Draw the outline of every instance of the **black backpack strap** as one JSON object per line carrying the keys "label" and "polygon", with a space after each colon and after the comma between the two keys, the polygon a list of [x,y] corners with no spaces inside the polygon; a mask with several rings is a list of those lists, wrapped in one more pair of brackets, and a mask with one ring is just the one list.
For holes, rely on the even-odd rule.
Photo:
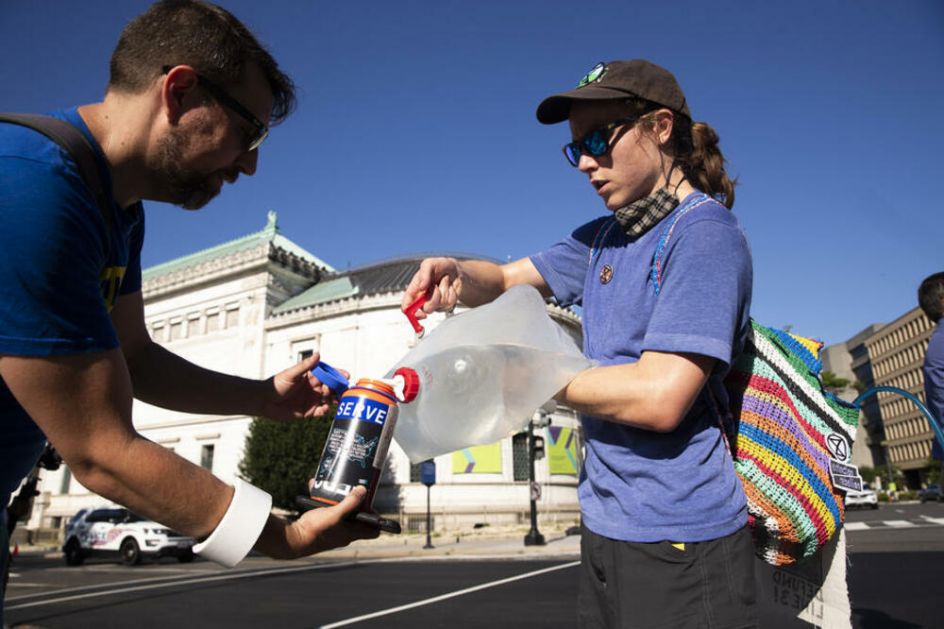
{"label": "black backpack strap", "polygon": [[80,175],[95,199],[106,225],[106,242],[110,243],[112,226],[114,222],[113,207],[110,196],[106,191],[104,183],[106,177],[101,171],[101,166],[94,149],[83,133],[70,123],[53,117],[35,114],[22,114],[0,113],[0,121],[20,125],[34,130],[50,138],[68,152],[77,165]]}

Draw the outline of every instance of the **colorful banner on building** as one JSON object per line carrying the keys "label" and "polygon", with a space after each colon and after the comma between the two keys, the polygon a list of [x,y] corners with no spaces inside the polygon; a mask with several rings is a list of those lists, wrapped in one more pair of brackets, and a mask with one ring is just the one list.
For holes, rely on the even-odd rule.
{"label": "colorful banner on building", "polygon": [[573,428],[557,426],[549,426],[547,430],[547,437],[546,449],[548,460],[548,466],[550,474],[578,475],[579,469],[577,458],[577,433]]}
{"label": "colorful banner on building", "polygon": [[452,468],[453,474],[487,473],[502,473],[502,456],[501,441],[493,444],[481,446],[475,446],[456,451],[452,454]]}

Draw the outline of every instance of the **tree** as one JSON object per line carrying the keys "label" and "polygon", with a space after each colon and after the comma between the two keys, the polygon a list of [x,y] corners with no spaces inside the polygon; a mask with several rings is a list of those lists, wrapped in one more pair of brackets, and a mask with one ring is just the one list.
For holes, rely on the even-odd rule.
{"label": "tree", "polygon": [[822,371],[821,376],[824,387],[834,393],[841,391],[850,384],[850,380],[839,377],[831,371]]}
{"label": "tree", "polygon": [[329,416],[315,419],[290,422],[277,422],[256,417],[251,424],[244,450],[244,456],[239,465],[239,471],[244,479],[273,495],[273,505],[289,511],[297,511],[296,496],[308,494],[307,481],[314,476],[322,451],[327,433],[332,423],[334,415],[332,410]]}
{"label": "tree", "polygon": [[[899,487],[903,486],[904,480],[904,473],[892,464],[891,469],[893,480]],[[888,473],[889,465],[879,465],[874,468],[876,475],[881,477],[884,482],[888,482],[889,475]]]}
{"label": "tree", "polygon": [[926,478],[927,484],[939,484],[941,480],[942,462],[934,459],[933,457],[928,459],[928,472]]}

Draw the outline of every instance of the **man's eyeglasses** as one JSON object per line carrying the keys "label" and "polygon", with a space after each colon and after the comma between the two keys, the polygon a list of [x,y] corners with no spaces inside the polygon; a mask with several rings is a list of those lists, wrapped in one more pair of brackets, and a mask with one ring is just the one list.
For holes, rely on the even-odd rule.
{"label": "man's eyeglasses", "polygon": [[592,130],[581,139],[565,144],[562,150],[569,163],[574,167],[578,166],[581,154],[585,153],[593,157],[600,157],[609,151],[613,132],[617,127],[627,124],[632,124],[638,121],[638,117],[626,117],[614,121],[601,127]]}
{"label": "man's eyeglasses", "polygon": [[[247,153],[257,149],[268,136],[269,128],[256,118],[247,108],[234,98],[220,86],[201,75],[197,74],[198,83],[208,91],[220,103],[239,115],[253,127],[254,132],[247,136]],[[175,66],[165,66],[161,69],[163,74],[167,73]]]}

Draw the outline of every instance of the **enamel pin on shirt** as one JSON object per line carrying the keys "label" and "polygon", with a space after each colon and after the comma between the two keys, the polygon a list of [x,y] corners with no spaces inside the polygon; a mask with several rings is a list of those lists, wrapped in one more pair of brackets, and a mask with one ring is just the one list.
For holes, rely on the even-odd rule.
{"label": "enamel pin on shirt", "polygon": [[607,284],[611,281],[613,274],[613,268],[609,265],[604,265],[600,272],[599,279],[601,284]]}

